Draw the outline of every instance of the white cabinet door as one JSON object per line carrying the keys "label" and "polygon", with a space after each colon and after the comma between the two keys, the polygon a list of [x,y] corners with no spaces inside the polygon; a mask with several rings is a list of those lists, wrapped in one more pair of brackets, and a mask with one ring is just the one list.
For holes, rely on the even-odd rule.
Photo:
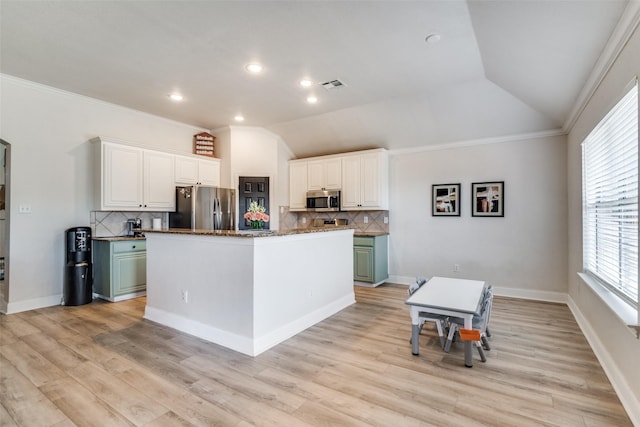
{"label": "white cabinet door", "polygon": [[349,155],[342,158],[342,209],[347,210],[384,210],[388,209],[388,159],[386,151],[382,150],[363,154],[355,155]]}
{"label": "white cabinet door", "polygon": [[307,162],[291,162],[289,165],[289,178],[290,182],[289,205],[290,210],[301,210],[306,209],[307,177],[308,175]]}
{"label": "white cabinet door", "polygon": [[142,203],[142,188],[143,172],[142,151],[138,148],[106,143],[100,147],[102,164],[102,177],[98,177],[102,182],[100,205],[99,210],[113,210],[138,209]]}
{"label": "white cabinet door", "polygon": [[197,184],[198,180],[198,159],[190,157],[179,156],[175,156],[175,183],[178,185],[185,184],[192,185]]}
{"label": "white cabinet door", "polygon": [[307,188],[309,191],[316,190],[323,190],[324,184],[324,161],[320,160],[316,161],[307,161]]}
{"label": "white cabinet door", "polygon": [[175,210],[175,184],[174,161],[174,156],[166,153],[145,150],[143,154],[144,161],[143,198],[143,208],[147,210]]}
{"label": "white cabinet door", "polygon": [[380,192],[381,194],[381,185],[379,176],[380,172],[380,160],[378,154],[373,154],[369,155],[364,155],[360,157],[361,179],[360,195],[361,194],[360,206],[365,207],[380,207],[381,203]]}
{"label": "white cabinet door", "polygon": [[198,159],[198,183],[205,185],[216,186],[220,186],[220,160],[206,160]]}
{"label": "white cabinet door", "polygon": [[307,161],[308,169],[307,180],[308,190],[322,190],[341,189],[342,183],[342,165],[341,158],[334,158],[330,159]]}
{"label": "white cabinet door", "polygon": [[197,184],[215,186],[219,186],[220,182],[220,161],[216,159],[199,159],[194,157],[180,156],[175,156],[175,185],[193,185]]}
{"label": "white cabinet door", "polygon": [[341,197],[342,209],[357,209],[360,204],[360,188],[361,184],[360,161],[360,157],[355,155],[351,156],[342,157],[342,190]]}
{"label": "white cabinet door", "polygon": [[324,183],[327,190],[331,189],[335,189],[339,190],[342,186],[342,159],[340,158],[331,159],[325,160],[325,178]]}

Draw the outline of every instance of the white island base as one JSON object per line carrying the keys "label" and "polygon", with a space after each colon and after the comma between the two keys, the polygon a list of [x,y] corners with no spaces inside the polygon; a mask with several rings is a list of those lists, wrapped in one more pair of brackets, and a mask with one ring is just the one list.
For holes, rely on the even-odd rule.
{"label": "white island base", "polygon": [[144,318],[151,320],[251,356],[257,355],[354,303],[353,276],[353,229],[308,233],[279,233],[252,236],[231,232],[224,235],[172,230],[147,232],[147,303]]}

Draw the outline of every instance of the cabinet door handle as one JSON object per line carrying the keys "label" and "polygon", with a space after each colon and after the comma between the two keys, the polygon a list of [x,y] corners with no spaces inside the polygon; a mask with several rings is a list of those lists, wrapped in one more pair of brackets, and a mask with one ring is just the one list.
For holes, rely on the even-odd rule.
{"label": "cabinet door handle", "polygon": [[134,245],[133,244],[132,249],[135,249],[137,247]]}

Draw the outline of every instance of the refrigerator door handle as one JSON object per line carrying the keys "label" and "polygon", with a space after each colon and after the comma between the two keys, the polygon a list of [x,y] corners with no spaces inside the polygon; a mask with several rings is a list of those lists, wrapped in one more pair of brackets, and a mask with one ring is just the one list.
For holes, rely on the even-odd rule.
{"label": "refrigerator door handle", "polygon": [[218,213],[216,210],[216,199],[212,197],[211,202],[211,227],[214,231],[218,229],[217,225]]}
{"label": "refrigerator door handle", "polygon": [[215,230],[219,230],[220,228],[220,218],[221,214],[220,209],[219,199],[217,197],[213,199],[213,229]]}

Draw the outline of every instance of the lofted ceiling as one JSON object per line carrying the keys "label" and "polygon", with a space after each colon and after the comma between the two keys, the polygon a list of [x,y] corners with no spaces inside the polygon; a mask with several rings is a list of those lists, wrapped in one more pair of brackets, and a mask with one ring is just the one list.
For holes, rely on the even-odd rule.
{"label": "lofted ceiling", "polygon": [[[211,130],[234,124],[234,116],[241,114],[246,118],[242,125],[263,127],[281,136],[298,158],[375,147],[401,149],[552,131],[565,126],[584,86],[627,5],[627,0],[591,0],[295,1],[0,1],[0,72]],[[243,67],[253,60],[265,65],[261,75],[250,75]],[[338,78],[345,86],[329,91],[319,84]],[[181,103],[171,102],[166,96],[175,90],[185,97]],[[426,35],[438,33],[442,40],[434,44],[425,42]],[[297,83],[306,76],[314,82],[311,88],[303,88]],[[313,106],[305,101],[309,93],[319,97]]]}

